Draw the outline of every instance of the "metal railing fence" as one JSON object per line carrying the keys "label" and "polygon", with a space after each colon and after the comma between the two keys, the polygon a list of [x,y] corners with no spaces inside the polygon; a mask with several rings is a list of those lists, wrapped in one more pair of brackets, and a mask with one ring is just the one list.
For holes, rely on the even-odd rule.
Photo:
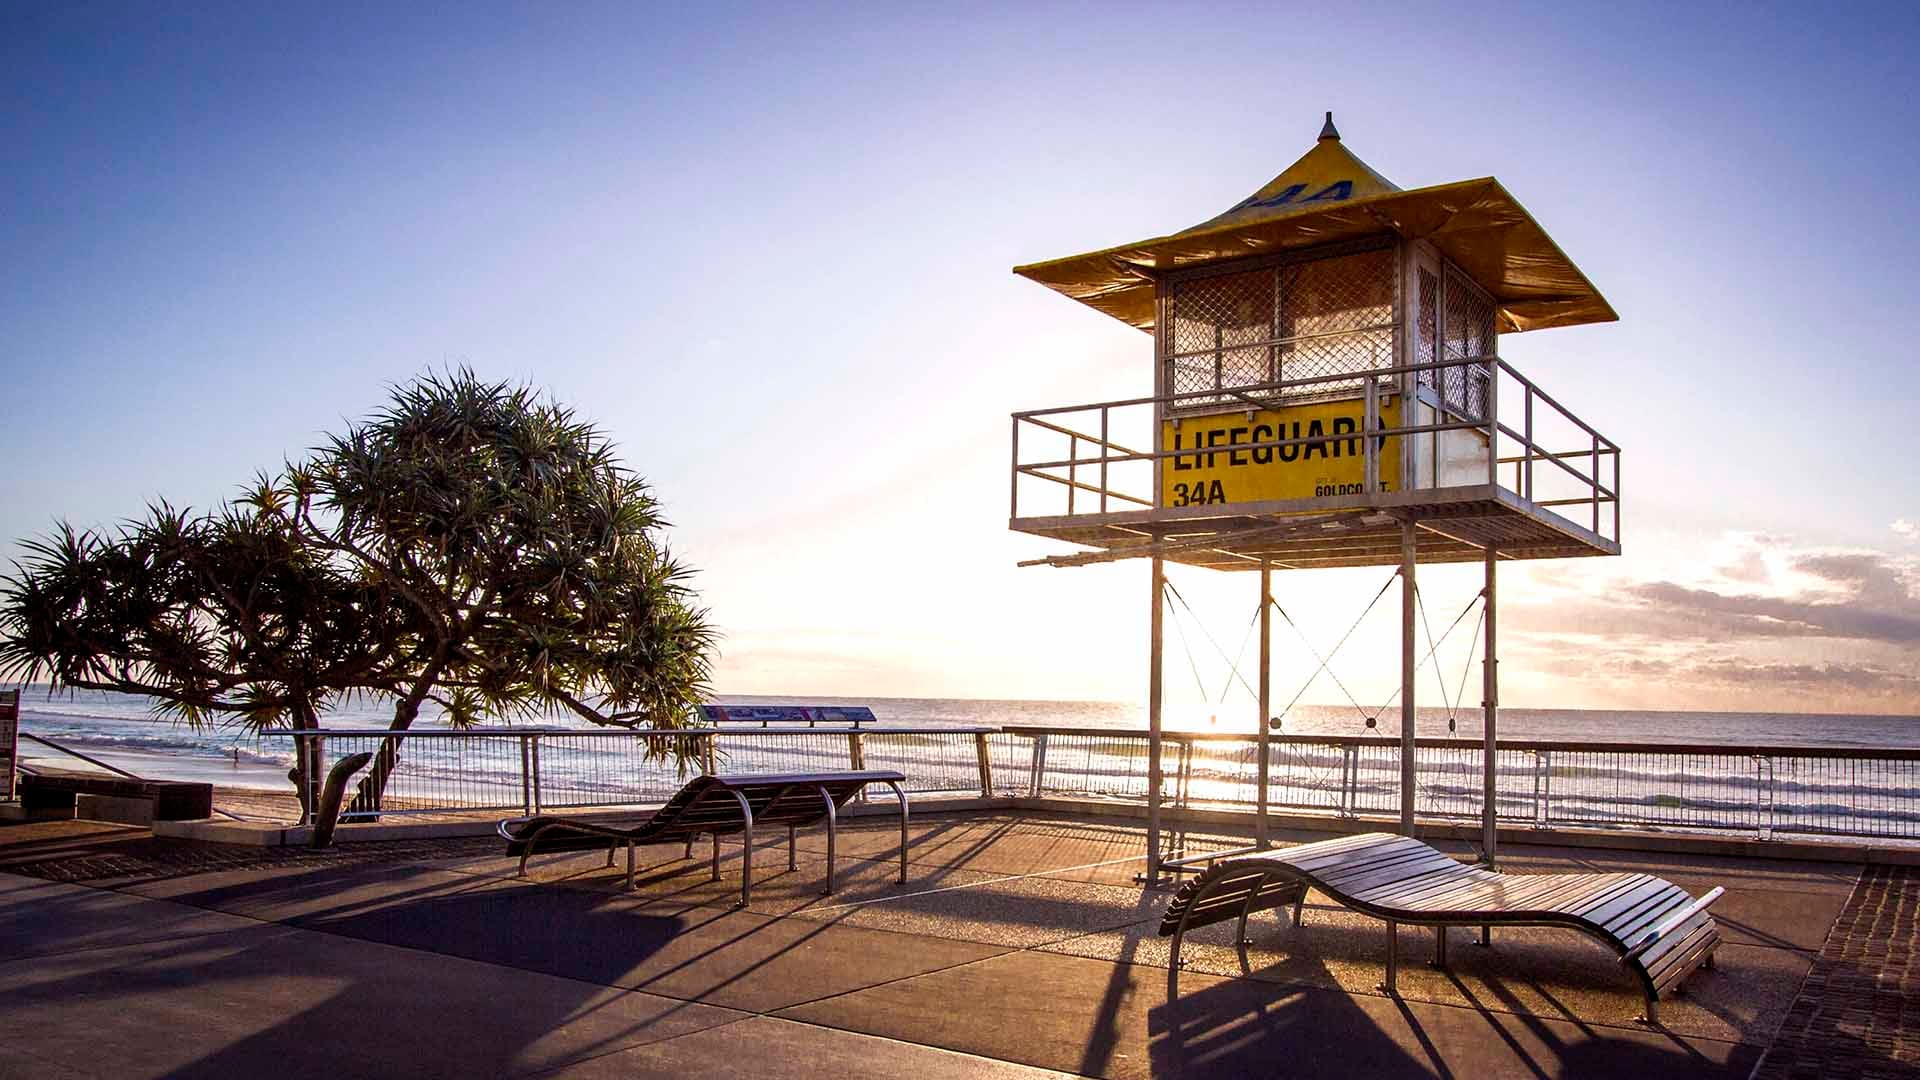
{"label": "metal railing fence", "polygon": [[354,802],[340,816],[346,822],[386,816],[502,811],[532,814],[548,810],[659,804],[698,772],[752,773],[896,768],[909,778],[904,788],[912,793],[991,792],[988,728],[765,728],[720,726],[670,732],[549,728],[508,728],[393,732],[371,729],[331,729],[269,732],[313,747],[316,778],[344,758],[364,752],[372,756],[373,768],[355,779],[357,785],[388,761],[388,773],[376,799]]}
{"label": "metal railing fence", "polygon": [[[738,773],[895,768],[914,794],[1145,800],[1149,743],[1145,731],[1041,726],[940,728],[880,726],[836,729],[693,729],[672,732],[517,729],[395,732],[349,729],[273,733],[317,741],[321,771],[347,755],[395,746],[394,763],[378,805],[353,807],[342,818],[478,811],[515,812],[658,804],[700,770]],[[1496,810],[1508,826],[1621,828],[1736,833],[1763,839],[1788,835],[1920,840],[1920,748],[1745,746],[1502,740],[1497,751]],[[1349,818],[1398,815],[1400,742],[1383,736],[1271,735],[1268,801],[1275,810]],[[1171,806],[1249,809],[1256,803],[1258,745],[1251,734],[1171,732],[1163,734],[1164,800]],[[1472,738],[1417,739],[1416,808],[1428,820],[1476,820],[1483,800],[1481,744]]]}
{"label": "metal railing fence", "polygon": [[[1501,824],[1517,826],[1625,828],[1744,833],[1759,838],[1794,835],[1920,840],[1920,748],[1748,746],[1501,740],[1496,756],[1496,812]],[[1278,810],[1348,817],[1394,817],[1399,809],[1400,746],[1397,739],[1359,736],[1272,735],[1270,739],[1268,805]],[[1005,733],[1034,742],[1026,794],[1145,799],[1146,791],[1146,734],[1082,728],[1008,727]],[[1255,804],[1258,750],[1253,735],[1172,732],[1163,734],[1164,796],[1171,805],[1247,807]],[[1421,818],[1439,820],[1478,820],[1483,802],[1481,743],[1475,739],[1423,738],[1416,741],[1416,811]]]}

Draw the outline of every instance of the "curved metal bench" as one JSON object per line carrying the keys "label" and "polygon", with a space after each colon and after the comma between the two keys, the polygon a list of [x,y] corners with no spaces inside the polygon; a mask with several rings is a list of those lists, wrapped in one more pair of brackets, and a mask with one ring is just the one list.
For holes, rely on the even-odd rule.
{"label": "curved metal bench", "polygon": [[908,798],[901,787],[905,775],[894,771],[843,772],[729,776],[703,775],[688,783],[657,811],[633,826],[572,816],[545,815],[502,821],[496,831],[508,842],[507,855],[520,855],[519,875],[524,877],[534,850],[555,851],[607,848],[607,865],[611,867],[615,850],[624,844],[628,856],[624,888],[633,888],[635,868],[634,847],[649,842],[685,840],[688,858],[695,838],[703,834],[713,837],[712,880],[719,880],[720,835],[743,834],[744,844],[740,906],[750,901],[754,829],[771,825],[787,825],[789,844],[789,869],[796,869],[796,829],[825,821],[828,841],[826,893],[833,893],[838,810],[869,784],[884,784],[893,790],[900,806],[900,882],[907,879]]}
{"label": "curved metal bench", "polygon": [[1385,990],[1395,991],[1397,979],[1397,927],[1401,923],[1436,927],[1435,964],[1444,966],[1447,926],[1555,926],[1578,930],[1609,945],[1636,976],[1646,999],[1646,1021],[1657,1022],[1658,999],[1678,986],[1696,967],[1710,966],[1720,938],[1708,909],[1725,891],[1717,887],[1697,898],[1662,878],[1636,873],[1510,875],[1462,863],[1414,838],[1382,833],[1370,833],[1222,859],[1179,889],[1164,915],[1159,934],[1173,937],[1169,967],[1169,994],[1176,994],[1182,937],[1194,927],[1237,918],[1236,942],[1245,947],[1247,917],[1256,911],[1292,905],[1294,925],[1299,925],[1304,894],[1310,885],[1346,907],[1386,921],[1389,935]]}

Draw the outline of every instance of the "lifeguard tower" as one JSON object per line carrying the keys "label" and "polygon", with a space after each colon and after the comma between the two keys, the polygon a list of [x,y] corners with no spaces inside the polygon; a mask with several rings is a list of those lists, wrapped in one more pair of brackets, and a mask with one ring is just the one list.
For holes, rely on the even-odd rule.
{"label": "lifeguard tower", "polygon": [[1017,268],[1015,272],[1154,335],[1151,396],[1014,413],[1011,529],[1091,549],[1027,562],[1058,567],[1143,557],[1152,564],[1148,882],[1184,868],[1160,850],[1165,562],[1260,575],[1257,846],[1266,846],[1273,569],[1396,565],[1401,586],[1400,825],[1410,835],[1415,815],[1416,566],[1421,562],[1484,563],[1482,830],[1485,859],[1492,863],[1495,849],[1496,569],[1499,561],[1619,554],[1619,448],[1500,358],[1498,335],[1615,320],[1607,301],[1502,185],[1491,177],[1408,190],[1394,186],[1345,147],[1329,113],[1315,146],[1271,181],[1217,217],[1168,236]]}

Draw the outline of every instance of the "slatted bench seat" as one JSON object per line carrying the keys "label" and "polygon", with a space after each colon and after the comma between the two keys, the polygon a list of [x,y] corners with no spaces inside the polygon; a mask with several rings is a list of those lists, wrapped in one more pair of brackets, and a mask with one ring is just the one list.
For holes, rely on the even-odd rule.
{"label": "slatted bench seat", "polygon": [[1646,1000],[1646,1021],[1657,1022],[1659,997],[1673,991],[1697,968],[1710,965],[1719,941],[1717,925],[1706,909],[1725,892],[1718,886],[1697,899],[1661,878],[1639,873],[1601,873],[1512,875],[1462,863],[1414,838],[1382,833],[1371,833],[1222,859],[1180,888],[1164,914],[1159,932],[1172,938],[1169,974],[1169,994],[1176,994],[1181,942],[1187,930],[1229,919],[1237,920],[1236,942],[1245,948],[1247,917],[1257,911],[1291,905],[1297,927],[1306,890],[1314,887],[1344,906],[1385,921],[1389,932],[1385,990],[1395,991],[1397,979],[1397,927],[1401,923],[1436,927],[1436,965],[1446,964],[1446,927],[1460,926],[1557,926],[1581,931],[1609,945],[1638,980]]}
{"label": "slatted bench seat", "polygon": [[712,880],[720,880],[720,836],[742,834],[744,839],[740,907],[750,902],[754,830],[784,824],[788,829],[789,869],[797,868],[797,829],[825,822],[827,829],[827,894],[834,890],[838,812],[869,784],[883,784],[893,790],[900,808],[899,881],[907,879],[908,800],[901,786],[906,777],[895,770],[734,776],[703,775],[688,783],[658,810],[640,820],[547,815],[507,820],[498,825],[498,834],[508,842],[507,854],[520,856],[519,874],[524,877],[535,848],[545,852],[606,849],[609,867],[618,848],[624,845],[628,856],[624,888],[633,889],[636,845],[684,839],[688,858],[695,838],[703,834],[712,837]]}

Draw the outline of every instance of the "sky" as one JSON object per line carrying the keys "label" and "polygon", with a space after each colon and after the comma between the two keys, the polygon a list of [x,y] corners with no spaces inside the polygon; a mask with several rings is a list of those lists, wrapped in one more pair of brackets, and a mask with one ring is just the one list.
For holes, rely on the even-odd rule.
{"label": "sky", "polygon": [[[0,370],[9,407],[0,434],[0,557],[61,521],[108,528],[157,498],[204,508],[380,404],[389,384],[454,365],[535,384],[600,423],[667,506],[672,539],[724,636],[714,687],[724,694],[1145,700],[1149,584],[1143,562],[1061,570],[1014,565],[1066,547],[1006,529],[1009,412],[1151,393],[1151,338],[1008,273],[1012,266],[1167,233],[1233,206],[1307,149],[1330,108],[1349,148],[1402,188],[1497,175],[1606,294],[1620,322],[1503,337],[1501,355],[1623,447],[1623,556],[1502,567],[1502,704],[1531,706],[1920,714],[1920,491],[1909,448],[1919,400],[1907,318],[1916,274],[1917,12],[1907,6],[1563,5],[1136,5],[139,5],[0,1]],[[1381,603],[1321,677],[1315,661],[1360,613],[1388,570],[1282,572],[1275,589],[1302,631],[1275,636],[1275,694],[1317,702],[1382,702],[1398,686],[1395,604]],[[1170,640],[1168,694],[1173,709],[1252,712],[1227,671],[1258,601],[1253,576],[1173,571],[1192,609],[1193,662]],[[1438,631],[1480,588],[1477,568],[1435,567],[1420,577]],[[1448,682],[1474,665],[1464,627],[1438,654]]]}

